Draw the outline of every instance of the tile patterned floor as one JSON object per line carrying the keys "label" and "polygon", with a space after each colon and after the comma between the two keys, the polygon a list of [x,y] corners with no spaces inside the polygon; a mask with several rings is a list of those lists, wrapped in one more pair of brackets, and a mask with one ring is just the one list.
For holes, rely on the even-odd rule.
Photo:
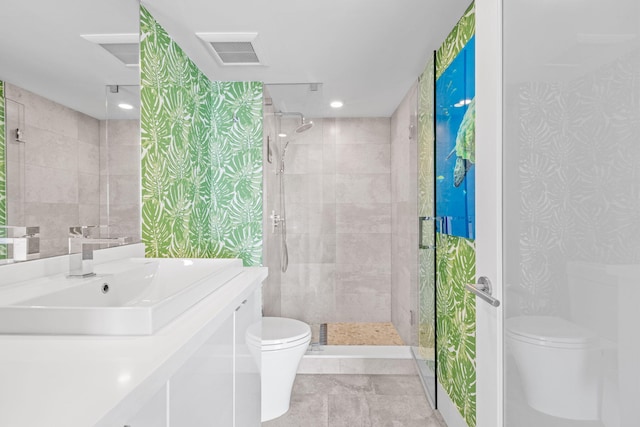
{"label": "tile patterned floor", "polygon": [[327,345],[404,345],[403,341],[392,323],[327,323]]}
{"label": "tile patterned floor", "polygon": [[293,390],[290,409],[288,413],[274,420],[262,423],[262,427],[446,427],[439,414],[431,409],[426,399],[418,377],[414,375],[325,375],[297,375]]}

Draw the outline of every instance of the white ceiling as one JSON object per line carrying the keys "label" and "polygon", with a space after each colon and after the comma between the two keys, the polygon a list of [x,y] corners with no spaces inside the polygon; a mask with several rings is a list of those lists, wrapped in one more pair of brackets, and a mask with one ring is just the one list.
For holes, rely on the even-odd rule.
{"label": "white ceiling", "polygon": [[[310,117],[335,116],[390,116],[423,69],[432,51],[439,45],[469,4],[470,0],[286,0],[269,1],[259,0],[145,0],[144,4],[199,67],[213,80],[242,81],[262,81],[270,85],[269,90],[278,108],[287,111],[300,111]],[[138,70],[126,67],[102,48],[81,38],[82,34],[138,33],[138,2],[134,0],[1,0],[2,24],[0,28],[0,78],[97,118],[105,118],[105,85],[134,85],[138,83]],[[266,66],[220,66],[195,32],[256,32]],[[340,110],[331,110],[327,103],[334,99],[341,99],[346,105]],[[282,85],[292,83],[320,83],[318,92],[308,92],[308,85]]]}

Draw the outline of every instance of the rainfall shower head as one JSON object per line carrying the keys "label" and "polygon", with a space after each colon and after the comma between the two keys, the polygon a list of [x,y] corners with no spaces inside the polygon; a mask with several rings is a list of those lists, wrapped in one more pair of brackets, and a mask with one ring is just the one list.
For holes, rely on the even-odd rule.
{"label": "rainfall shower head", "polygon": [[300,116],[301,120],[301,125],[295,128],[295,133],[300,133],[304,132],[308,130],[313,126],[313,122],[312,121],[306,122],[305,118],[303,114],[299,112],[277,112],[276,115],[281,116],[293,115]]}
{"label": "rainfall shower head", "polygon": [[295,129],[295,133],[301,133],[306,131],[313,127],[313,121],[305,122],[304,116],[302,119],[302,124]]}

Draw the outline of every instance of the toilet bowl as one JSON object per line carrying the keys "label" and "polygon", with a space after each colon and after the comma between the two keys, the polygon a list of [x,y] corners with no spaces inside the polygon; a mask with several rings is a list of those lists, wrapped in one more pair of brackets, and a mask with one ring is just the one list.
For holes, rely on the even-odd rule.
{"label": "toilet bowl", "polygon": [[507,347],[513,356],[521,378],[521,383],[527,402],[532,408],[552,416],[576,420],[599,420],[600,404],[600,371],[602,352],[594,335],[589,331],[560,317],[542,316],[520,316],[505,319],[505,339]]}
{"label": "toilet bowl", "polygon": [[252,325],[247,331],[247,343],[255,352],[260,348],[261,356],[262,398],[261,421],[266,421],[276,418],[286,413],[289,409],[291,392],[299,364],[311,340],[311,329],[306,323],[293,319],[273,317],[264,317],[261,324]]}

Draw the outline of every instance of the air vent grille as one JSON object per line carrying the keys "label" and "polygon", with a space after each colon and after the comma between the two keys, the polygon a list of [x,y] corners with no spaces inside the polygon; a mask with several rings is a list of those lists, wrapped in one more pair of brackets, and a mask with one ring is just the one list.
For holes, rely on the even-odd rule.
{"label": "air vent grille", "polygon": [[129,66],[137,66],[139,63],[139,43],[122,43],[120,44],[99,44],[101,46],[126,65]]}
{"label": "air vent grille", "polygon": [[198,37],[205,41],[220,64],[225,66],[260,65],[265,65],[263,55],[260,53],[257,33],[195,33]]}
{"label": "air vent grille", "polygon": [[130,67],[137,67],[139,64],[139,41],[140,35],[136,33],[125,33],[121,34],[93,34],[81,35],[82,38],[100,46],[127,66]]}
{"label": "air vent grille", "polygon": [[228,64],[232,63],[237,64],[258,64],[260,61],[251,43],[249,42],[212,42],[211,45],[218,55],[220,59],[224,64]]}

